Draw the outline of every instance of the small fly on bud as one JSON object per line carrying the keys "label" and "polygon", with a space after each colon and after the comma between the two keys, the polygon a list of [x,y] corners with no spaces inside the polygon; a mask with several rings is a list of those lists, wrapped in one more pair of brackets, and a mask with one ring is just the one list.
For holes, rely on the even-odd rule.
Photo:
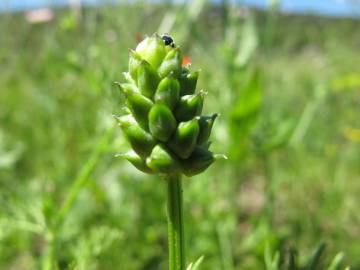
{"label": "small fly on bud", "polygon": [[175,45],[172,38],[168,35],[167,34],[163,34],[161,38],[162,38],[166,46],[170,46],[174,48],[175,46]]}

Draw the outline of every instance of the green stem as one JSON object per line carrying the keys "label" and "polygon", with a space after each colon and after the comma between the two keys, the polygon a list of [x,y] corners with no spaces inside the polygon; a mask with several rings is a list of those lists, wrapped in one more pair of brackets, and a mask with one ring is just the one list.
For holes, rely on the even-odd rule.
{"label": "green stem", "polygon": [[184,239],[184,231],[183,208],[183,202],[182,189],[181,176],[177,175],[169,175],[166,177],[167,187],[167,192],[168,196],[167,201],[167,208],[168,230],[168,237],[169,259],[169,270],[185,270],[185,262]]}
{"label": "green stem", "polygon": [[271,166],[270,161],[268,154],[263,154],[262,159],[263,163],[263,167],[265,179],[265,194],[266,204],[264,216],[266,219],[267,225],[269,225],[271,229],[272,227],[274,212],[275,197],[274,190],[274,180],[272,176]]}
{"label": "green stem", "polygon": [[42,265],[42,270],[51,270],[55,268],[54,262],[55,252],[55,245],[56,245],[54,237],[52,233],[48,232],[46,236],[47,246],[43,256]]}

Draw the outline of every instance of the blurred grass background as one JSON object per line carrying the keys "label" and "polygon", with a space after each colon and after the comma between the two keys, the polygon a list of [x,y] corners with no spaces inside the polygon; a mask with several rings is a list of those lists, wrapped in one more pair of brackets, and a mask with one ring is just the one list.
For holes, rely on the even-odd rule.
{"label": "blurred grass background", "polygon": [[204,174],[185,181],[185,207],[188,254],[189,263],[204,254],[203,269],[263,269],[266,242],[274,250],[284,251],[294,246],[301,252],[300,260],[305,260],[321,242],[326,242],[330,255],[343,250],[346,263],[352,265],[352,269],[360,269],[360,143],[360,20],[278,14],[275,7],[267,12],[253,11],[224,2],[215,5],[199,0],[180,5],[158,4],[144,2],[87,8],[66,8],[56,10],[52,21],[35,24],[27,22],[22,13],[3,13],[0,17],[0,223],[0,269],[167,269],[167,253],[164,185],[159,179],[142,174],[114,155],[127,149],[121,133],[110,115],[121,113],[122,97],[113,84],[127,68],[128,49],[136,46],[138,37],[155,32],[170,33],[190,58],[194,68],[202,68],[198,88],[209,91],[205,104],[205,112],[221,112],[213,134],[213,150],[227,153],[229,160],[215,165]]}

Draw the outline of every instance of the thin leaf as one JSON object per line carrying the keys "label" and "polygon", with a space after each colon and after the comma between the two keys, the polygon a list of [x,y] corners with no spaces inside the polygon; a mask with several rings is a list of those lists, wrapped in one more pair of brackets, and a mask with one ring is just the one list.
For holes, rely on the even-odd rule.
{"label": "thin leaf", "polygon": [[296,252],[292,249],[290,249],[289,253],[289,257],[288,270],[297,270],[296,257]]}
{"label": "thin leaf", "polygon": [[323,242],[317,249],[311,258],[308,264],[305,269],[308,270],[314,270],[318,269],[319,264],[320,266],[321,257],[325,249],[326,246]]}
{"label": "thin leaf", "polygon": [[278,251],[275,253],[274,257],[272,257],[272,253],[271,248],[269,244],[270,243],[267,243],[265,248],[264,257],[265,260],[266,270],[279,270],[279,265],[280,255]]}
{"label": "thin leaf", "polygon": [[259,110],[262,103],[262,84],[261,73],[257,70],[251,77],[245,86],[241,91],[240,96],[238,100],[235,105],[235,109],[233,111],[233,117],[239,120],[250,116]]}
{"label": "thin leaf", "polygon": [[202,256],[198,258],[195,263],[190,263],[186,270],[199,270],[199,267],[202,262],[204,258],[204,256]]}
{"label": "thin leaf", "polygon": [[334,258],[327,269],[328,270],[339,270],[342,262],[343,262],[344,257],[344,253],[343,252],[339,252]]}
{"label": "thin leaf", "polygon": [[254,54],[258,45],[258,39],[257,35],[256,28],[253,16],[248,16],[248,17],[242,30],[241,41],[239,49],[237,54],[235,58],[235,65],[240,68],[241,68],[245,67],[250,60]]}

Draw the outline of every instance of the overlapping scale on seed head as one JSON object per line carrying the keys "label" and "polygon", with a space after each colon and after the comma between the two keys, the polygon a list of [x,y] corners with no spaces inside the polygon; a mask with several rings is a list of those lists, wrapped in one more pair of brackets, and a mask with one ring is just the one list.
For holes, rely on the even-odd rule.
{"label": "overlapping scale on seed head", "polygon": [[191,176],[201,173],[211,165],[215,160],[225,157],[221,155],[215,154],[208,150],[210,133],[217,114],[209,116],[201,116],[206,91],[196,91],[196,87],[199,71],[191,71],[189,66],[182,67],[182,56],[180,48],[174,44],[165,45],[164,41],[159,35],[155,34],[141,41],[135,50],[130,50],[129,57],[129,71],[124,73],[124,82],[118,84],[125,97],[125,107],[128,114],[116,118],[125,136],[132,148],[128,153],[119,155],[126,159],[140,170],[146,173],[165,174],[180,173]]}

